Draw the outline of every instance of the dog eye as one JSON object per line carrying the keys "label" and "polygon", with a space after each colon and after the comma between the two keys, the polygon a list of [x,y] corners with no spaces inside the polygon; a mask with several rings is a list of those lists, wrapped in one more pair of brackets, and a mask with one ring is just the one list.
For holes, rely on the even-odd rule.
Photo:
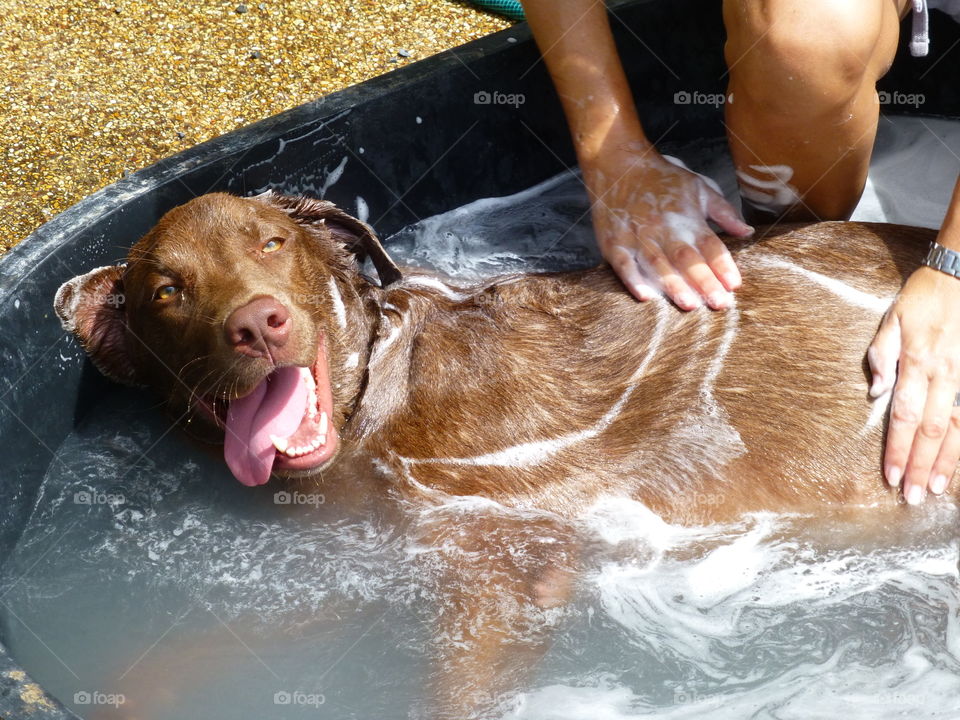
{"label": "dog eye", "polygon": [[166,285],[158,288],[154,294],[154,300],[163,301],[168,301],[175,297],[180,291],[179,287],[172,285]]}
{"label": "dog eye", "polygon": [[270,253],[274,252],[278,250],[283,246],[284,242],[283,238],[276,237],[270,239],[262,246],[261,251],[264,253]]}

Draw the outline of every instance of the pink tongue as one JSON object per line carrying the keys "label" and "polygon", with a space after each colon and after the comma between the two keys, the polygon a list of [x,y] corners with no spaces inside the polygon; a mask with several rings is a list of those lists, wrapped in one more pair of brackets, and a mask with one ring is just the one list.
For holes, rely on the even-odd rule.
{"label": "pink tongue", "polygon": [[269,435],[288,437],[296,431],[306,411],[308,391],[301,377],[302,368],[286,367],[273,372],[258,385],[249,395],[232,401],[229,405],[226,422],[224,454],[226,462],[237,479],[246,486],[253,486],[265,484],[270,476],[276,452]]}

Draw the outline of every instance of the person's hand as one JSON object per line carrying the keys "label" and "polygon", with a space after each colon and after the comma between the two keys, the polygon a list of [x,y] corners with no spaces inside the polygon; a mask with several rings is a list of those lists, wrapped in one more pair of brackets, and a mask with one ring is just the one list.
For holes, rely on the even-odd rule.
{"label": "person's hand", "polygon": [[890,486],[897,487],[902,483],[904,497],[910,505],[922,502],[928,489],[935,494],[943,493],[952,478],[960,456],[960,409],[953,405],[960,387],[960,280],[933,269],[922,267],[911,275],[882,321],[880,328],[867,353],[872,375],[870,394],[877,398],[893,388],[893,392],[884,461],[884,473]]}
{"label": "person's hand", "polygon": [[699,308],[705,300],[710,308],[719,309],[730,306],[732,292],[742,284],[740,274],[727,248],[707,223],[708,218],[733,236],[747,236],[754,231],[724,198],[713,181],[688,170],[676,159],[663,157],[647,143],[627,143],[604,153],[588,164],[582,163],[585,181],[591,196],[594,225],[600,251],[632,294],[640,300],[649,300],[661,291],[683,310]]}

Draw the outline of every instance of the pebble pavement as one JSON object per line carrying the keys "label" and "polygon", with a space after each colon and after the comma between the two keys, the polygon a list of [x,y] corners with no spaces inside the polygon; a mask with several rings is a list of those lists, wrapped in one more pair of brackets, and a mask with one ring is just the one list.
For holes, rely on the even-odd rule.
{"label": "pebble pavement", "polygon": [[5,252],[47,220],[89,194],[131,172],[204,141],[337,90],[509,26],[511,21],[450,0],[413,0],[377,2],[370,0],[233,2],[156,0],[103,2],[95,0],[0,0],[0,191],[0,253]]}

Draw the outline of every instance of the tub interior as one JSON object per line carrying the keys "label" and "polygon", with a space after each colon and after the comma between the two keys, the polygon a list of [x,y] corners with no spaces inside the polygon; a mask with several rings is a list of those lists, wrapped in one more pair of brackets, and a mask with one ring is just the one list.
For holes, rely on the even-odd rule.
{"label": "tub interior", "polygon": [[[341,718],[406,718],[430,702],[427,691],[439,652],[431,642],[449,589],[437,583],[437,550],[419,542],[417,528],[441,520],[459,528],[494,517],[521,566],[546,541],[562,544],[576,536],[590,548],[568,567],[579,579],[573,602],[562,608],[523,607],[528,632],[550,631],[552,646],[522,685],[504,694],[498,718],[577,718],[634,716],[741,718],[758,708],[776,709],[778,718],[824,716],[841,708],[858,716],[895,717],[919,706],[933,718],[960,711],[960,658],[957,647],[957,508],[949,501],[929,502],[916,511],[879,520],[869,511],[808,516],[759,514],[731,524],[684,528],[667,525],[640,504],[620,498],[602,498],[575,521],[544,520],[536,513],[458,498],[431,510],[400,505],[388,511],[374,500],[348,511],[317,492],[290,493],[276,484],[246,489],[231,477],[216,448],[195,443],[170,424],[144,392],[112,387],[56,450],[27,523],[0,577],[0,626],[11,653],[47,689],[83,718],[108,709],[150,707],[157,718],[265,716]],[[522,269],[551,270],[587,267],[597,261],[584,189],[576,171],[566,171],[513,195],[481,199],[402,228],[385,240],[397,260],[464,281]],[[960,122],[935,118],[889,117],[882,124],[867,190],[854,218],[938,227],[952,188],[940,180],[960,165]],[[720,138],[666,148],[696,170],[713,178],[735,200],[735,182]],[[172,697],[154,699],[157,678]]]}

